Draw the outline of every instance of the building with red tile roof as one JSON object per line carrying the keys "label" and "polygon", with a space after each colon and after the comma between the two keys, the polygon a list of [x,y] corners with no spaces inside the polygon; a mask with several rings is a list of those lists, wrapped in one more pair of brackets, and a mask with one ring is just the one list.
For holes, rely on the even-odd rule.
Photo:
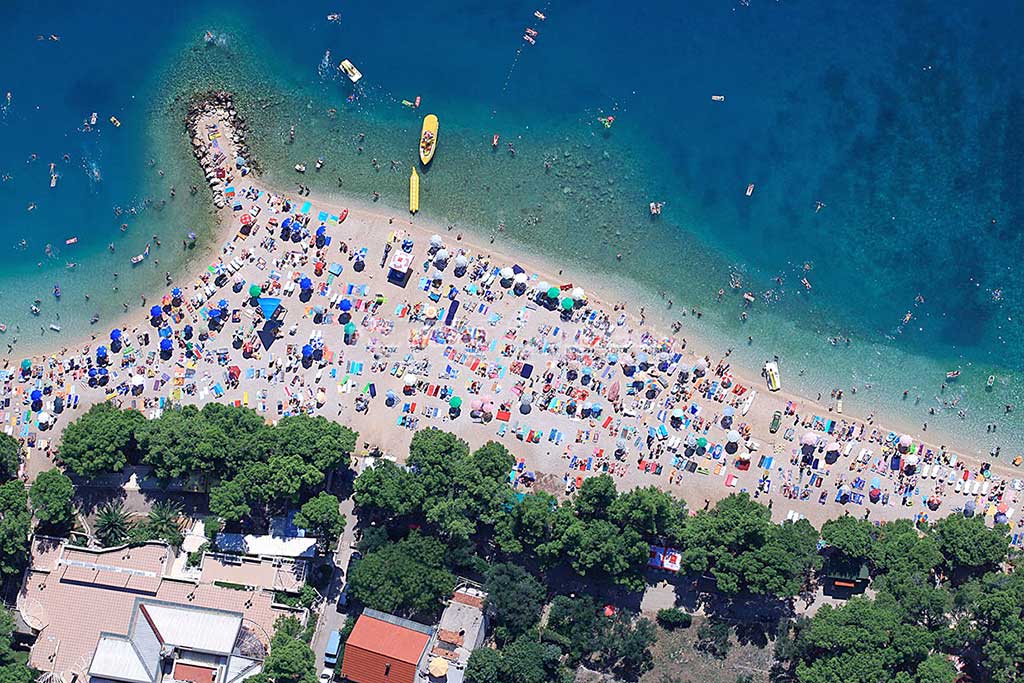
{"label": "building with red tile roof", "polygon": [[433,634],[433,629],[427,626],[367,608],[358,618],[354,627],[346,642],[341,672],[342,676],[353,683],[416,683],[417,669]]}

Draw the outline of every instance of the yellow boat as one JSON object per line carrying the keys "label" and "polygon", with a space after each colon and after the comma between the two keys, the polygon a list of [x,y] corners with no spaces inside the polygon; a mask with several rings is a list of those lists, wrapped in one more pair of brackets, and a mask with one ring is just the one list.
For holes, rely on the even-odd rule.
{"label": "yellow boat", "polygon": [[422,164],[426,166],[431,162],[437,147],[438,131],[438,120],[437,116],[433,114],[428,114],[423,120],[419,150],[420,159]]}
{"label": "yellow boat", "polygon": [[352,62],[346,59],[339,64],[339,70],[343,71],[348,77],[352,83],[357,83],[362,77],[361,72],[354,66]]}
{"label": "yellow boat", "polygon": [[409,195],[409,209],[411,213],[416,213],[419,209],[419,177],[415,168],[413,168],[410,176]]}

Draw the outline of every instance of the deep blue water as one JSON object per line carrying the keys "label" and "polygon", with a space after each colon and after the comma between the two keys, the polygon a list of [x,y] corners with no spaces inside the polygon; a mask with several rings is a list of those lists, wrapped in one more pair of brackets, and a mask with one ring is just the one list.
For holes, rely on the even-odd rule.
{"label": "deep blue water", "polygon": [[[976,436],[977,448],[1021,443],[1020,419],[1001,408],[1022,399],[1024,288],[1019,273],[1024,102],[1021,93],[1023,6],[1014,2],[952,3],[727,2],[547,3],[461,1],[416,4],[392,1],[287,3],[241,2],[68,6],[62,3],[13,3],[0,33],[4,46],[0,86],[13,100],[0,119],[0,169],[15,177],[1,186],[0,320],[40,325],[59,312],[65,327],[85,326],[93,308],[112,315],[181,260],[180,236],[209,220],[205,197],[183,191],[196,177],[180,130],[181,94],[211,86],[232,88],[252,124],[255,152],[281,183],[292,182],[291,165],[325,155],[329,168],[306,182],[363,196],[380,190],[384,203],[401,207],[420,114],[398,104],[417,95],[442,119],[442,148],[424,180],[424,214],[488,233],[503,221],[503,236],[597,272],[616,273],[674,300],[675,310],[704,309],[699,336],[737,341],[736,358],[752,365],[777,352],[790,384],[808,390],[860,386],[851,408],[893,410],[940,433]],[[965,371],[957,393],[969,419],[943,408],[927,417],[944,370]],[[126,260],[156,234],[165,242],[158,259],[131,272]],[[365,73],[355,90],[333,68],[347,56]],[[67,290],[93,292],[91,304],[48,296],[56,280]],[[662,217],[652,222],[645,209],[652,198],[667,202]],[[758,295],[746,322],[740,320],[744,290]],[[26,312],[35,296],[46,301],[38,324]],[[78,130],[91,111],[100,113],[98,131]],[[62,174],[57,189],[47,187],[50,160]],[[540,31],[535,47],[520,39],[527,25]],[[998,440],[977,427],[999,420]],[[138,208],[128,219],[114,216],[114,206]],[[608,131],[596,119],[610,112],[617,120]],[[289,125],[298,126],[295,145],[285,144]],[[989,373],[999,378],[991,393],[982,388]],[[504,141],[496,154],[488,144],[494,132]],[[48,242],[61,251],[49,260],[42,251]],[[205,29],[218,34],[216,45],[203,43]],[[405,164],[405,172],[387,170],[391,158]],[[343,15],[340,25],[324,21],[335,10]],[[328,49],[330,69],[317,72]],[[34,37],[59,34],[59,43]],[[63,247],[73,233],[81,243]],[[730,274],[743,284],[730,290]]]}

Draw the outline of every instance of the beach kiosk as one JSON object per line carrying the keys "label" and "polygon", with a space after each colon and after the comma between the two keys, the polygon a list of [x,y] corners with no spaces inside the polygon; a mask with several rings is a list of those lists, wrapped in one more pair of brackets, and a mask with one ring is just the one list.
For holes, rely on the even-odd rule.
{"label": "beach kiosk", "polygon": [[408,282],[411,272],[411,267],[413,259],[412,255],[399,250],[391,260],[387,277],[388,281],[400,287],[404,288]]}

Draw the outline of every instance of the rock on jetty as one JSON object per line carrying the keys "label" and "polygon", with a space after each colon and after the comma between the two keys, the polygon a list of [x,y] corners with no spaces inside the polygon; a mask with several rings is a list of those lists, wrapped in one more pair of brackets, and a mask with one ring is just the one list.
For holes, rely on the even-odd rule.
{"label": "rock on jetty", "polygon": [[[231,93],[223,91],[211,91],[195,95],[190,102],[185,122],[192,143],[193,153],[200,164],[212,193],[215,206],[219,209],[226,206],[224,189],[232,183],[236,172],[246,176],[255,167],[249,158],[249,149],[245,141],[245,122],[234,106]],[[211,139],[216,132],[220,134]]]}

